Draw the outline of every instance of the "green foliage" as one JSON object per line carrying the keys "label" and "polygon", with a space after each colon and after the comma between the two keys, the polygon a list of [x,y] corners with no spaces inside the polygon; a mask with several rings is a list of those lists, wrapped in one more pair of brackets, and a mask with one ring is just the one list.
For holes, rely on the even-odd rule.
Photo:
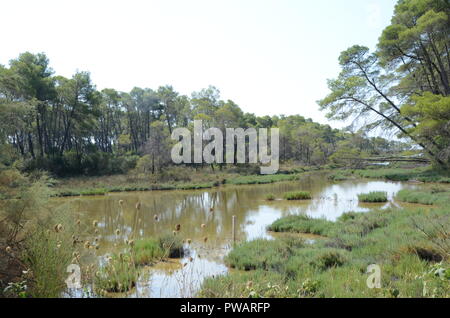
{"label": "green foliage", "polygon": [[291,255],[293,248],[297,248],[303,245],[303,241],[298,241],[288,244],[282,240],[269,240],[260,239],[251,241],[238,246],[231,251],[226,257],[225,260],[226,264],[234,268],[242,270],[254,270],[258,269],[269,270],[275,270],[280,271],[284,264]]}
{"label": "green foliage", "polygon": [[276,198],[274,194],[267,194],[265,197],[266,200],[269,201],[274,201]]}
{"label": "green foliage", "polygon": [[386,202],[388,201],[387,194],[386,192],[369,192],[371,193],[359,194],[358,195],[358,199],[360,202],[371,203],[379,203]]}
{"label": "green foliage", "polygon": [[441,189],[437,190],[432,188],[427,191],[423,190],[413,190],[405,189],[398,192],[396,198],[400,201],[412,203],[418,203],[428,205],[444,205],[450,203],[450,191],[447,189]]}
{"label": "green foliage", "polygon": [[320,235],[327,235],[327,231],[329,230],[333,223],[324,219],[315,219],[305,215],[294,215],[286,217],[277,220],[268,227],[268,230],[276,232],[285,232],[304,233],[308,233]]}
{"label": "green foliage", "polygon": [[155,239],[142,239],[136,241],[133,248],[134,258],[137,265],[149,265],[160,259],[161,259],[165,256],[165,252],[161,246],[159,240]]}
{"label": "green foliage", "polygon": [[[330,225],[327,231],[328,237],[311,244],[287,244],[288,239],[269,241],[261,240],[244,243],[235,248],[230,254],[229,264],[241,269],[252,270],[249,272],[232,271],[228,275],[207,279],[203,284],[199,295],[206,297],[268,297],[364,297],[448,297],[450,293],[447,274],[449,270],[450,224],[448,217],[448,209],[433,210],[425,214],[421,209],[390,209],[388,210],[376,210],[366,213],[350,213]],[[366,269],[369,264],[379,264],[382,269],[382,289],[368,289],[366,283],[368,276]],[[267,289],[267,281],[272,282]],[[280,258],[274,257],[278,253]]]}
{"label": "green foliage", "polygon": [[133,261],[132,255],[128,254],[113,254],[108,260],[107,264],[99,269],[94,278],[94,285],[96,292],[100,295],[104,295],[107,293],[121,293],[128,292],[135,287],[138,277],[138,271]]}
{"label": "green foliage", "polygon": [[295,191],[297,192],[292,192],[286,193],[283,195],[284,199],[289,200],[309,200],[311,199],[311,195],[309,192],[303,191]]}
{"label": "green foliage", "polygon": [[159,237],[159,241],[160,247],[163,249],[166,257],[175,258],[180,258],[184,256],[184,251],[182,239],[179,237],[180,236],[167,234],[167,235]]}

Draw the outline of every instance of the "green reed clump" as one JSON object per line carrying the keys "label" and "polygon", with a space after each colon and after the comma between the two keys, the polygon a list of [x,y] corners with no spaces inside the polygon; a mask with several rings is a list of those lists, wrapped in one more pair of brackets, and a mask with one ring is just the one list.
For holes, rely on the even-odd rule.
{"label": "green reed clump", "polygon": [[326,235],[327,233],[334,224],[333,222],[323,219],[318,219],[312,218],[306,215],[294,215],[281,218],[272,223],[268,228],[269,231],[280,232],[306,233],[321,235]]}
{"label": "green reed clump", "polygon": [[139,274],[131,254],[113,254],[108,260],[107,264],[99,269],[94,278],[94,286],[95,290],[99,295],[103,295],[106,293],[121,293],[128,292],[135,287]]}
{"label": "green reed clump", "polygon": [[265,197],[266,200],[269,201],[274,201],[276,199],[275,195],[271,193],[272,194],[267,194]]}
{"label": "green reed clump", "polygon": [[165,235],[158,238],[147,238],[138,240],[134,243],[133,250],[134,259],[137,265],[149,265],[155,262],[159,261],[164,258],[179,258],[183,257],[185,253],[182,240],[178,236],[172,235]]}
{"label": "green reed clump", "polygon": [[55,231],[39,227],[32,232],[26,237],[23,251],[22,252],[22,258],[27,267],[33,275],[33,282],[29,291],[30,296],[42,298],[52,298],[59,297],[61,292],[66,288],[65,281],[68,275],[67,270],[67,266],[71,264],[73,249],[71,240],[67,230],[60,231],[59,233],[55,233]]}
{"label": "green reed clump", "polygon": [[381,203],[386,202],[388,201],[387,194],[386,192],[376,191],[374,192],[359,194],[358,193],[358,198],[360,202],[369,203]]}
{"label": "green reed clump", "polygon": [[145,239],[137,240],[133,248],[134,256],[136,264],[141,265],[149,265],[156,261],[161,259],[165,257],[165,252],[160,243],[158,239],[154,239],[150,238],[151,239]]}
{"label": "green reed clump", "polygon": [[308,200],[312,198],[310,193],[305,191],[297,191],[295,192],[289,192],[284,194],[284,199],[289,200]]}
{"label": "green reed clump", "polygon": [[81,191],[80,194],[86,196],[104,195],[109,192],[111,192],[108,189],[104,188],[97,188],[93,189],[89,189]]}
{"label": "green reed clump", "polygon": [[166,257],[173,258],[179,258],[183,257],[185,252],[184,249],[182,239],[177,235],[172,235],[169,234],[162,236],[158,239],[160,247],[163,249],[165,258]]}
{"label": "green reed clump", "polygon": [[266,270],[280,270],[291,255],[294,247],[303,246],[303,241],[297,241],[293,244],[288,244],[282,240],[271,240],[260,239],[244,243],[234,248],[225,258],[225,263],[230,267],[246,271],[259,269]]}

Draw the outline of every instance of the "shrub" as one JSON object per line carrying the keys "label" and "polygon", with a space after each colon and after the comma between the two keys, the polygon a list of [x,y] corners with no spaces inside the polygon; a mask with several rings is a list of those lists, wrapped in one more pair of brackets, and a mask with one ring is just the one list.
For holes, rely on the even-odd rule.
{"label": "shrub", "polygon": [[325,270],[334,267],[338,267],[343,265],[347,260],[347,258],[342,251],[336,250],[326,250],[322,251],[319,251],[317,256],[315,258],[311,263],[311,265],[315,266],[322,270]]}

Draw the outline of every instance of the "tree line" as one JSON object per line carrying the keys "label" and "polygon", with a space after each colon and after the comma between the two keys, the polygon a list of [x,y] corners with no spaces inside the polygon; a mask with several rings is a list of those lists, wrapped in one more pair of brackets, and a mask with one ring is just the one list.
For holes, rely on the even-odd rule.
{"label": "tree line", "polygon": [[450,2],[446,0],[399,0],[396,6],[391,23],[381,34],[376,52],[372,52],[366,47],[356,45],[343,52],[340,56],[339,61],[342,71],[336,79],[329,80],[330,95],[318,102],[322,109],[327,111],[329,119],[354,119],[364,122],[366,131],[378,128],[397,132],[399,136],[407,138],[423,149],[436,165],[445,168],[449,168],[450,156]]}
{"label": "tree line", "polygon": [[[10,61],[9,67],[0,66],[0,146],[2,150],[2,162],[10,164],[20,158],[24,170],[44,169],[60,175],[122,173],[138,166],[145,166],[153,172],[169,164],[170,133],[177,127],[189,127],[195,119],[203,120],[205,128],[216,127],[224,130],[228,127],[280,128],[280,156],[282,161],[294,161],[307,165],[325,164],[339,147],[349,147],[357,152],[366,151],[385,153],[397,149],[401,144],[381,138],[371,138],[331,128],[300,116],[258,116],[244,112],[233,100],[221,101],[219,90],[212,86],[187,96],[179,93],[171,86],[162,86],[156,89],[134,87],[130,92],[120,92],[114,89],[97,90],[88,72],[78,72],[70,78],[55,75],[45,54],[34,54],[27,52]],[[358,136],[362,140],[349,142],[352,138],[356,140]],[[147,157],[139,162],[143,154]]]}

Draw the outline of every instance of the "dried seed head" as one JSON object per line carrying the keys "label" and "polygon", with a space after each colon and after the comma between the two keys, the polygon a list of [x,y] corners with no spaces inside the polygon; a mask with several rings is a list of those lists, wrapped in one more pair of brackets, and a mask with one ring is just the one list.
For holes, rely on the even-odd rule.
{"label": "dried seed head", "polygon": [[122,206],[124,202],[123,200],[119,200],[119,205],[121,205]]}
{"label": "dried seed head", "polygon": [[98,221],[96,220],[94,220],[92,224],[95,229],[98,225]]}
{"label": "dried seed head", "polygon": [[204,237],[203,240],[205,243],[208,241],[208,237]]}
{"label": "dried seed head", "polygon": [[178,233],[181,229],[181,224],[177,224],[175,228],[175,229]]}
{"label": "dried seed head", "polygon": [[175,237],[177,234],[177,233],[174,229],[173,234]]}
{"label": "dried seed head", "polygon": [[252,281],[248,281],[246,285],[247,289],[248,289],[252,288],[253,284],[253,282]]}
{"label": "dried seed head", "polygon": [[136,209],[139,210],[140,210],[141,206],[141,202],[137,202],[139,203],[136,203]]}
{"label": "dried seed head", "polygon": [[130,240],[129,243],[130,246],[133,247],[135,243],[134,244],[134,240]]}
{"label": "dried seed head", "polygon": [[191,244],[192,242],[192,240],[190,239],[185,240],[187,241],[187,244]]}
{"label": "dried seed head", "polygon": [[99,233],[99,230],[97,229],[95,229],[94,233],[97,234]]}
{"label": "dried seed head", "polygon": [[206,224],[201,224],[201,228],[205,228],[206,226]]}
{"label": "dried seed head", "polygon": [[62,231],[63,229],[63,228],[62,224],[59,224],[55,225],[54,229],[57,233]]}
{"label": "dried seed head", "polygon": [[12,248],[9,246],[7,246],[6,249],[5,249],[8,254],[11,254],[12,252]]}
{"label": "dried seed head", "polygon": [[192,262],[193,262],[193,258],[191,257],[189,257],[189,261]]}
{"label": "dried seed head", "polygon": [[76,222],[77,225],[80,225],[81,224],[81,220],[79,218]]}
{"label": "dried seed head", "polygon": [[91,242],[87,241],[84,243],[84,248],[89,249],[91,244],[89,243]]}
{"label": "dried seed head", "polygon": [[159,220],[159,216],[155,214],[154,216],[154,220],[157,221]]}
{"label": "dried seed head", "polygon": [[116,229],[115,233],[117,234],[115,235],[120,235],[120,230],[118,229]]}

